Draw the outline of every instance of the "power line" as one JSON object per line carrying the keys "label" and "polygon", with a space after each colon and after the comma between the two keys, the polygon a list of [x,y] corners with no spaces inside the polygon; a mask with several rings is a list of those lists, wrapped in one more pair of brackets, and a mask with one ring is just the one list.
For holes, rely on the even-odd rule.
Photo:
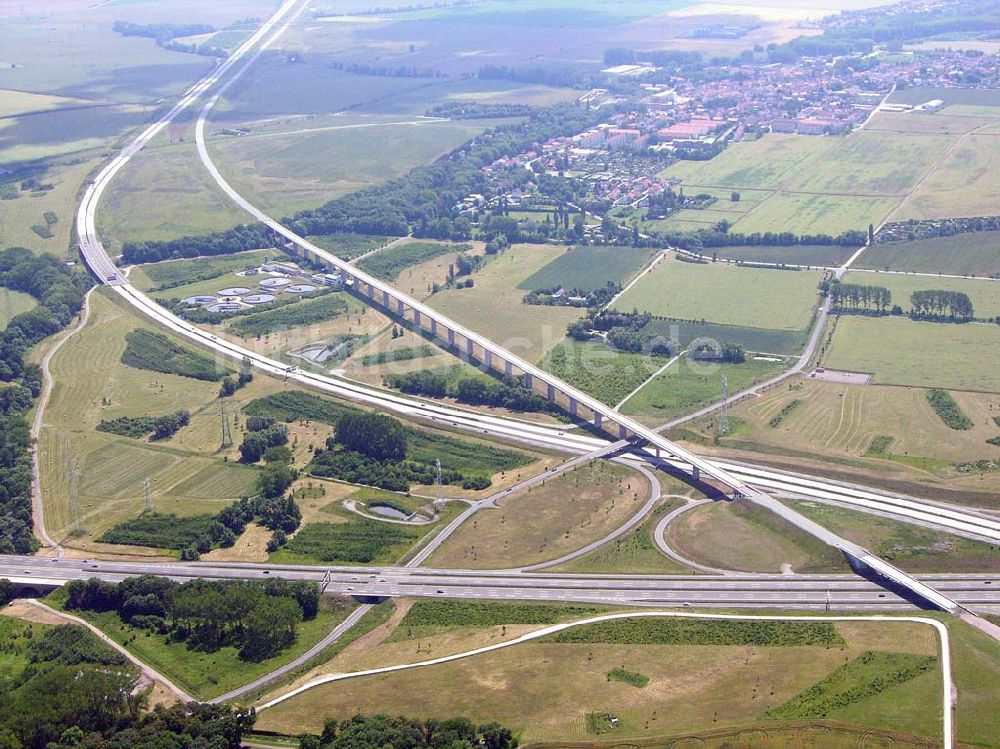
{"label": "power line", "polygon": [[722,399],[722,404],[721,413],[719,421],[718,430],[720,436],[727,436],[730,432],[729,407],[729,398],[728,379],[726,375],[722,375],[721,379]]}

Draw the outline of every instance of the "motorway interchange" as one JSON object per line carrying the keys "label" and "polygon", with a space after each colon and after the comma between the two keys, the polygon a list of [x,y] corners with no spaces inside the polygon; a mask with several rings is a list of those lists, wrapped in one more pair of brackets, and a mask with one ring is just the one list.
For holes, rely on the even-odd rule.
{"label": "motorway interchange", "polygon": [[[206,118],[217,100],[305,8],[298,0],[288,0],[231,56],[185,93],[179,102],[110,161],[87,188],[78,213],[77,226],[81,252],[92,273],[138,311],[163,326],[222,355],[239,360],[248,359],[259,370],[334,395],[419,420],[576,455],[601,455],[614,447],[631,452],[618,458],[624,462],[653,464],[700,478],[704,477],[777,512],[804,530],[841,549],[851,559],[862,559],[885,578],[912,591],[932,605],[951,610],[954,602],[793,511],[773,498],[774,494],[807,498],[876,513],[991,542],[1000,540],[1000,522],[977,512],[768,469],[707,460],[685,450],[471,331],[301,238],[251,204],[224,180],[209,156],[204,137]],[[546,384],[550,397],[555,389],[568,398],[573,411],[581,407],[592,411],[596,427],[618,425],[618,437],[630,436],[615,443],[593,432],[494,416],[398,395],[345,380],[309,373],[268,358],[197,328],[172,314],[129,285],[104,248],[96,231],[96,212],[103,192],[128,161],[185,109],[221,82],[200,114],[195,132],[200,158],[217,183],[240,206],[292,244],[350,278],[358,295],[367,286],[369,300],[394,309],[404,320],[408,310],[414,326],[429,326],[431,331],[453,343],[456,335],[466,342],[466,354],[481,351],[480,359],[498,367],[515,368],[527,378]]]}

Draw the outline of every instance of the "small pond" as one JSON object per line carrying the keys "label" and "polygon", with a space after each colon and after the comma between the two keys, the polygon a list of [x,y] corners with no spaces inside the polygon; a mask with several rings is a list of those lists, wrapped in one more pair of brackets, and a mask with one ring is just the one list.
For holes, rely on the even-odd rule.
{"label": "small pond", "polygon": [[408,514],[394,507],[383,504],[372,504],[368,506],[368,509],[371,513],[394,519],[404,520],[410,516]]}

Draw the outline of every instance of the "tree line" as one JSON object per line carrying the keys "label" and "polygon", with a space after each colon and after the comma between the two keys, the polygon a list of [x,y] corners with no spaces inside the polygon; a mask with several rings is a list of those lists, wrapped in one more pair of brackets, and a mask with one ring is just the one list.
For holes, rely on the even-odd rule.
{"label": "tree line", "polygon": [[945,319],[959,321],[968,321],[974,317],[974,307],[968,295],[962,292],[943,290],[913,291],[910,297],[911,307],[911,315],[916,318],[937,319]]}
{"label": "tree line", "polygon": [[511,730],[497,723],[477,725],[465,718],[417,720],[401,717],[390,717],[381,714],[368,717],[358,715],[346,720],[328,719],[319,736],[304,734],[299,739],[299,749],[516,749],[518,742]]}
{"label": "tree line", "polygon": [[837,282],[830,284],[829,291],[834,307],[841,310],[848,309],[855,311],[863,310],[874,311],[885,314],[889,308],[892,298],[890,290],[884,287]]}
{"label": "tree line", "polygon": [[93,283],[89,277],[73,270],[52,256],[36,256],[23,247],[0,250],[0,286],[29,294],[39,302],[38,307],[13,317],[0,335],[0,380],[9,384],[0,388],[0,554],[31,554],[38,544],[33,535],[31,488],[31,442],[29,425],[24,416],[41,392],[43,380],[39,366],[26,361],[26,353],[30,347],[65,327],[81,309],[85,293]]}
{"label": "tree line", "polygon": [[274,578],[263,581],[212,580],[196,579],[181,583],[159,576],[141,576],[114,583],[103,582],[95,578],[86,581],[76,580],[66,584],[66,607],[70,610],[116,613],[124,624],[184,642],[191,648],[213,652],[228,646],[237,648],[239,657],[245,661],[258,662],[274,656],[295,642],[297,625],[303,621],[314,619],[319,611],[319,590],[315,583]]}
{"label": "tree line", "polygon": [[[337,198],[315,209],[301,211],[281,221],[302,236],[348,232],[386,236],[404,236],[412,231],[415,237],[440,239],[468,239],[469,233],[468,220],[456,215],[455,206],[469,194],[486,192],[486,182],[482,168],[505,156],[512,156],[548,139],[582,131],[598,123],[600,114],[572,105],[561,105],[535,111],[527,122],[497,127],[475,138],[429,165],[417,167],[402,177]],[[206,235],[185,237],[166,241],[127,242],[123,246],[123,259],[128,263],[154,262],[170,258],[225,254],[275,245],[275,238],[270,230],[258,223]]]}
{"label": "tree line", "polygon": [[462,403],[470,405],[485,405],[520,412],[557,412],[561,410],[541,395],[527,389],[521,380],[515,377],[505,376],[496,381],[474,376],[465,376],[453,381],[445,375],[426,370],[416,372],[390,375],[384,378],[385,385],[407,394],[439,398],[451,397]]}

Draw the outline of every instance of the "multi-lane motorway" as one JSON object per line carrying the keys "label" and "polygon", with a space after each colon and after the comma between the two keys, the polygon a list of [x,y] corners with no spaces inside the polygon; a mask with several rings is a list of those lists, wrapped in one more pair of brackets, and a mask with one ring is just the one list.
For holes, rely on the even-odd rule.
{"label": "multi-lane motorway", "polygon": [[[474,599],[585,602],[621,605],[708,608],[883,610],[913,609],[911,604],[895,593],[854,575],[792,575],[736,574],[723,577],[703,575],[617,575],[526,573],[515,571],[452,570],[406,567],[320,567],[225,563],[179,563],[171,564],[0,556],[0,578],[9,578],[22,584],[55,585],[70,580],[98,577],[112,581],[143,574],[166,574],[178,580],[195,578],[224,579],[265,579],[275,576],[324,584],[326,592],[360,597],[457,597]],[[920,580],[969,607],[987,611],[1000,611],[1000,574],[994,575],[923,575]]]}

